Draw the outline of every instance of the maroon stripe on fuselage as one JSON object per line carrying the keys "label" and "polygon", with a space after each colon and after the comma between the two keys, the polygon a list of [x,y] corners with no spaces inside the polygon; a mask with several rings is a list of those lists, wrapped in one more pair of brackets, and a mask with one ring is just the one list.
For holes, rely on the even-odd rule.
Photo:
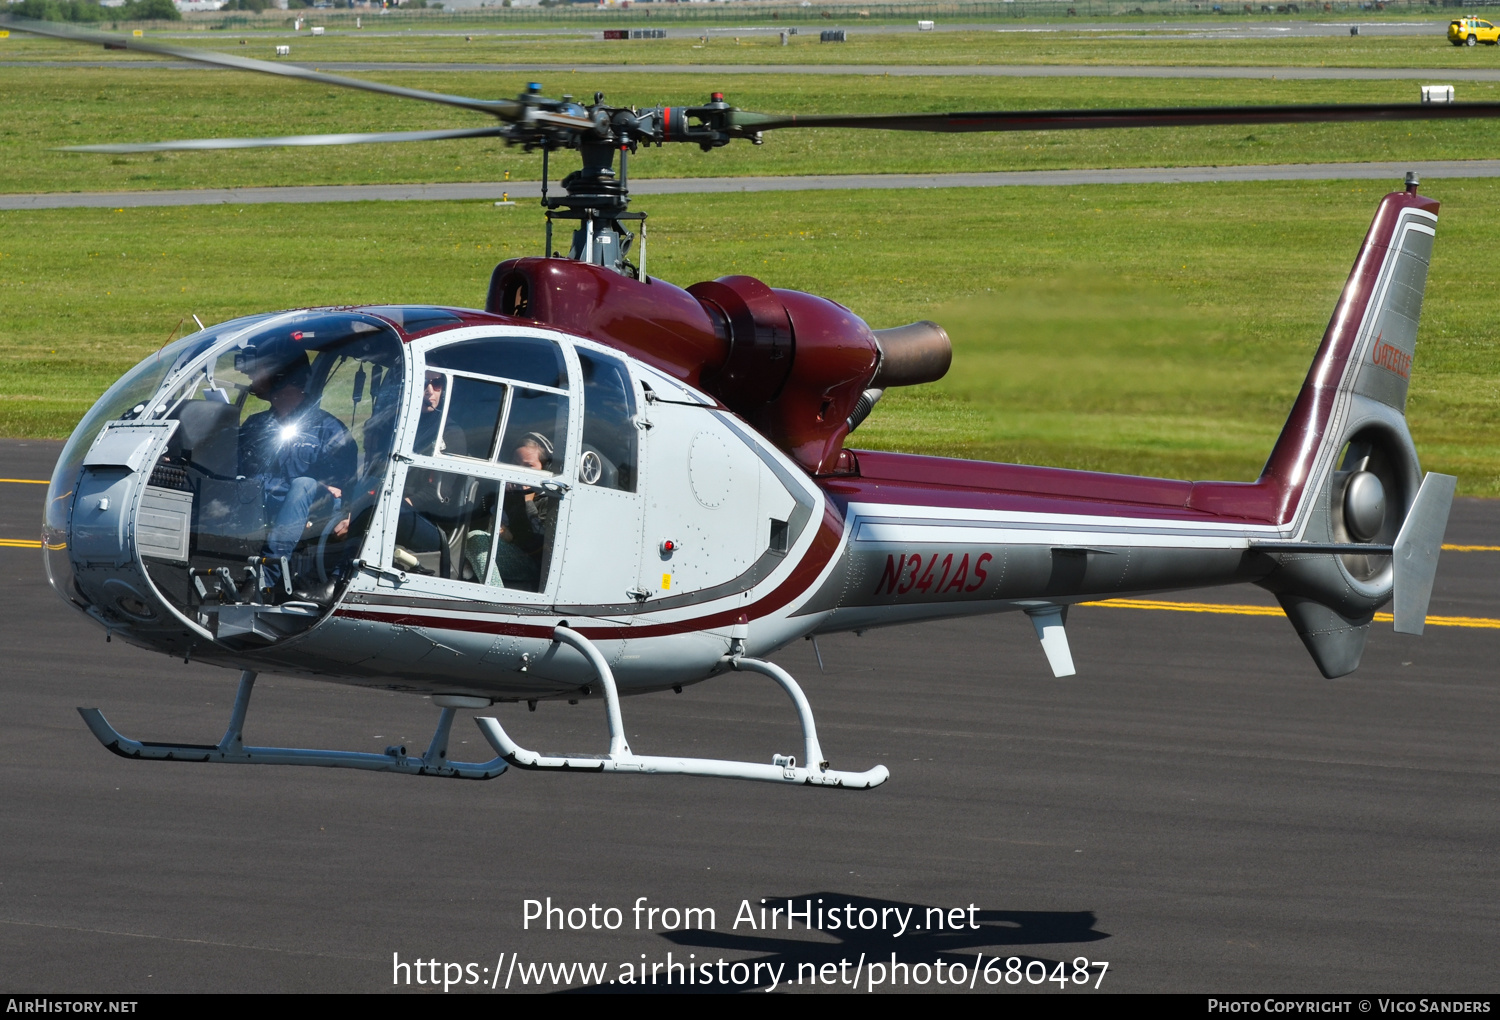
{"label": "maroon stripe on fuselage", "polygon": [[768,595],[744,608],[727,610],[706,617],[661,624],[650,624],[630,629],[630,637],[655,637],[733,625],[740,622],[766,617],[803,597],[810,595],[814,584],[840,547],[844,530],[844,519],[832,501],[825,501],[824,516],[808,550],[787,578]]}
{"label": "maroon stripe on fuselage", "polygon": [[[438,628],[449,630],[523,637],[551,638],[553,627],[505,623],[488,620],[480,620],[420,614],[393,610],[389,613],[339,608],[334,614],[338,618],[376,622],[396,626]],[[462,603],[455,603],[455,609],[462,609]]]}
{"label": "maroon stripe on fuselage", "polygon": [[[580,626],[573,628],[585,636],[597,640],[634,639],[672,635],[730,626],[768,616],[811,592],[814,584],[840,547],[845,521],[832,501],[825,501],[824,516],[808,550],[785,580],[766,596],[749,605],[680,621],[636,626],[598,627]],[[552,626],[509,623],[488,619],[457,618],[395,609],[388,613],[340,608],[333,614],[341,618],[379,622],[398,626],[435,628],[466,632],[551,639]],[[453,609],[463,611],[464,603],[456,602]]]}
{"label": "maroon stripe on fuselage", "polygon": [[1193,519],[1207,519],[1210,515],[1186,509],[1193,483],[1189,482],[1040,467],[858,450],[859,476],[820,478],[824,490],[844,507],[850,502],[862,502],[998,511]]}

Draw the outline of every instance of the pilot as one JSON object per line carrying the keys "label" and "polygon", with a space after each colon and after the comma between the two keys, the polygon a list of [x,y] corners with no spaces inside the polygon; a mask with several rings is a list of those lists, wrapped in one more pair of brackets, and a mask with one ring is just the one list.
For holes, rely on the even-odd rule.
{"label": "pilot", "polygon": [[261,480],[268,532],[262,552],[267,561],[265,579],[272,587],[282,582],[280,560],[291,555],[305,532],[313,505],[326,494],[337,502],[356,476],[358,456],[356,442],[341,421],[320,407],[316,398],[308,392],[311,368],[307,353],[289,339],[277,338],[242,353],[237,365],[250,377],[250,392],[271,404],[269,409],[248,417],[239,430],[239,453],[242,473]]}

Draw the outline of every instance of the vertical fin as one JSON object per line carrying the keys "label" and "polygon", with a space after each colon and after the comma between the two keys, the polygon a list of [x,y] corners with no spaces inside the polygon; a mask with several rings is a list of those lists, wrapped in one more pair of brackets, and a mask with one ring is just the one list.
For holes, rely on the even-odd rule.
{"label": "vertical fin", "polygon": [[1332,679],[1352,673],[1359,666],[1374,612],[1362,618],[1350,618],[1319,602],[1293,594],[1277,593],[1277,599],[1323,676]]}
{"label": "vertical fin", "polygon": [[[1275,567],[1258,584],[1273,592],[1324,677],[1343,676],[1357,668],[1375,610],[1394,598],[1396,630],[1405,633],[1421,633],[1453,490],[1453,478],[1422,474],[1404,415],[1439,204],[1418,194],[1416,176],[1408,173],[1406,190],[1383,197],[1290,415],[1258,482],[1243,486],[1215,482],[1195,486],[1189,503],[1200,509],[1278,525],[1286,535],[1315,548],[1267,553]],[[1328,548],[1362,543],[1393,547],[1395,555],[1343,553]]]}

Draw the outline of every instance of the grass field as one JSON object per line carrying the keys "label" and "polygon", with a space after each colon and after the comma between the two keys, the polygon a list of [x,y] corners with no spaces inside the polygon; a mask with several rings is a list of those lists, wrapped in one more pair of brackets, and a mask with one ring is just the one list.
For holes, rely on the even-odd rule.
{"label": "grass field", "polygon": [[[491,140],[395,145],[104,156],[52,151],[62,145],[184,138],[476,126],[486,123],[482,115],[346,90],[222,72],[0,67],[0,192],[114,190],[290,184],[433,182],[539,178],[541,159]],[[630,165],[637,177],[955,171],[1365,160],[1491,158],[1495,153],[1493,122],[1456,121],[1376,124],[1306,125],[937,136],[904,132],[774,131],[762,147],[740,142],[708,154],[681,144],[643,151]],[[1406,81],[1195,81],[1187,95],[1181,82],[1146,79],[1030,79],[807,76],[590,75],[582,72],[541,76],[550,93],[589,95],[602,86],[613,101],[644,106],[704,101],[710,88],[720,88],[741,108],[778,112],[856,112],[1206,104],[1412,101],[1418,84]],[[488,98],[517,94],[530,76],[520,74],[386,73],[379,80]],[[1461,84],[1461,98],[1500,97],[1496,84]],[[572,167],[560,158],[554,177]]]}
{"label": "grass field", "polygon": [[[863,34],[853,25],[844,44],[820,44],[817,25],[804,25],[784,48],[774,32],[761,28],[736,36],[715,28],[705,43],[692,37],[649,40],[597,41],[586,28],[577,35],[517,35],[456,29],[450,34],[413,36],[394,31],[341,31],[319,37],[284,30],[272,33],[167,33],[162,41],[273,60],[276,44],[290,44],[295,61],[420,61],[500,63],[529,62],[592,64],[625,62],[647,64],[1020,64],[1389,67],[1447,68],[1500,67],[1500,52],[1493,47],[1453,48],[1443,35],[1449,16],[1428,14],[1403,20],[1432,22],[1432,35],[1295,37],[1282,39],[1217,37],[1226,33],[1187,28],[1171,31],[992,30],[969,32]],[[99,49],[69,43],[14,35],[0,42],[0,60],[89,61],[106,56]],[[148,59],[129,54],[110,54],[110,59]],[[1225,21],[1211,28],[1235,28],[1241,23]],[[319,23],[315,11],[309,24]]]}
{"label": "grass field", "polygon": [[[636,203],[652,213],[652,273],[681,284],[737,271],[842,300],[879,328],[930,316],[950,327],[958,355],[950,377],[932,386],[890,393],[858,434],[856,445],[1182,477],[1254,478],[1297,390],[1383,186],[1326,182],[661,197]],[[258,310],[316,304],[404,301],[478,305],[494,262],[539,249],[540,219],[533,207],[498,210],[486,202],[0,212],[0,435],[62,437],[107,384],[197,314],[207,322]],[[1500,67],[1495,49],[1455,50],[1435,38],[1232,40],[1111,33],[986,33],[854,37],[842,47],[724,40],[610,44],[551,38],[344,36],[293,40],[295,56],[308,60],[578,61],[576,73],[378,72],[377,79],[473,96],[510,96],[539,76],[551,94],[607,89],[610,100],[648,105],[697,101],[715,87],[741,107],[776,112],[935,110],[1217,103],[1402,101],[1416,98],[1416,83],[771,75],[587,74],[589,61],[738,62],[1069,63]],[[344,183],[536,179],[541,160],[490,142],[111,157],[51,152],[58,145],[176,138],[470,126],[483,120],[444,108],[218,71],[29,66],[25,62],[98,58],[97,51],[11,37],[0,42],[0,192]],[[896,172],[1493,157],[1492,124],[1455,122],[932,137],[899,133],[789,132],[706,155],[683,146],[651,151],[632,161],[632,176]],[[1426,468],[1459,474],[1464,494],[1500,496],[1500,311],[1481,269],[1500,260],[1500,238],[1491,227],[1500,181],[1429,181],[1424,191],[1445,201],[1408,412]],[[273,41],[261,34],[248,47],[217,31],[191,40],[256,55]],[[1492,85],[1459,84],[1460,99],[1494,98]]]}
{"label": "grass field", "polygon": [[[1378,185],[1327,183],[825,193],[812,202],[781,194],[653,198],[652,272],[680,284],[739,271],[841,300],[879,327],[931,316],[951,327],[957,347],[956,367],[941,384],[891,394],[857,435],[858,445],[1186,477],[1251,478],[1257,473],[1297,390],[1380,193]],[[409,301],[478,304],[494,262],[538,248],[538,217],[531,211],[459,203],[0,212],[0,435],[62,436],[108,382],[159,345],[190,312],[210,322],[254,310],[323,303]],[[1500,495],[1500,308],[1487,286],[1474,287],[1474,267],[1496,264],[1500,249],[1490,213],[1500,195],[1495,182],[1446,181],[1426,189],[1445,202],[1408,411],[1426,468],[1457,473],[1465,495]]]}

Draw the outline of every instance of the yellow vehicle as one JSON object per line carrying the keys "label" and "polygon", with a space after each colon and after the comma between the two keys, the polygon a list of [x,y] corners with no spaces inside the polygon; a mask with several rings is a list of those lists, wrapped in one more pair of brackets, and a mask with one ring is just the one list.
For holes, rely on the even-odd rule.
{"label": "yellow vehicle", "polygon": [[1487,21],[1472,17],[1465,17],[1451,22],[1448,29],[1448,39],[1455,46],[1462,45],[1473,46],[1480,42],[1489,45],[1500,44],[1500,28]]}

